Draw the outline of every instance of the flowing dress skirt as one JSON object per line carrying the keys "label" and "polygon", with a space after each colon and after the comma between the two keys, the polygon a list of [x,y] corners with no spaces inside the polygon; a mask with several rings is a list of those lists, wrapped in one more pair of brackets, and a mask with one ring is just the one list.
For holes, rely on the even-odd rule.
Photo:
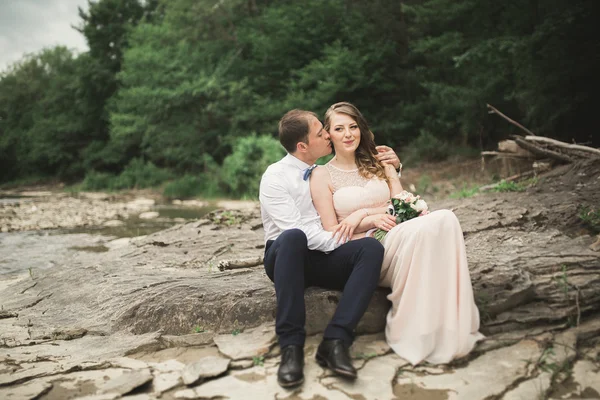
{"label": "flowing dress skirt", "polygon": [[379,285],[393,289],[388,298],[393,304],[387,315],[386,340],[395,353],[415,365],[423,361],[435,364],[442,364],[467,354],[483,336],[478,332],[480,323],[479,313],[475,304],[467,261],[463,234],[458,220],[451,210],[440,210],[399,224],[388,233],[384,240],[385,253]]}

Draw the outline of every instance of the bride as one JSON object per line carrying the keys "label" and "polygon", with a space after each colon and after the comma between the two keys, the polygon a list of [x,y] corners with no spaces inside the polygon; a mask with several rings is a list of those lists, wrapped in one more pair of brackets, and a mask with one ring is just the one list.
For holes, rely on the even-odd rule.
{"label": "bride", "polygon": [[447,363],[470,352],[477,341],[484,337],[479,332],[479,313],[474,301],[462,230],[458,220],[451,210],[440,210],[396,225],[394,217],[386,213],[388,200],[403,190],[397,172],[392,165],[377,161],[374,137],[360,111],[350,103],[343,102],[332,105],[326,112],[324,126],[330,134],[335,156],[330,162],[315,169],[310,180],[311,194],[325,230],[333,231],[340,240],[345,241],[353,237],[369,235],[377,228],[389,231],[383,241],[385,254],[378,285],[392,288],[388,298],[392,304],[387,316],[386,339],[391,348],[400,356],[415,365],[423,361],[435,364]]}

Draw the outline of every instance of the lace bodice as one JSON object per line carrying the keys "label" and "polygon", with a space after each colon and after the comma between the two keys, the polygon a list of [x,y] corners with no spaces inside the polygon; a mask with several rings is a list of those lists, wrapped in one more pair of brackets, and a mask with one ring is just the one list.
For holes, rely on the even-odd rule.
{"label": "lace bodice", "polygon": [[358,209],[363,208],[378,207],[383,205],[390,199],[390,191],[387,183],[376,177],[369,179],[365,178],[359,174],[358,169],[350,170],[343,170],[333,165],[330,162],[325,165],[330,174],[333,191],[333,199],[334,207],[339,221]]}
{"label": "lace bodice", "polygon": [[335,193],[339,189],[343,187],[351,186],[355,186],[364,187],[370,180],[364,177],[358,173],[358,169],[348,170],[343,170],[333,165],[330,162],[324,165],[328,170],[330,174],[333,187]]}

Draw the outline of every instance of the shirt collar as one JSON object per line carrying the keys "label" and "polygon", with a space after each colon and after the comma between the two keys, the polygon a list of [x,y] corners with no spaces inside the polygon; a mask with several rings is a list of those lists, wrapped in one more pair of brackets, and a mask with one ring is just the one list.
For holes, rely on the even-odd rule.
{"label": "shirt collar", "polygon": [[308,164],[288,153],[282,160],[285,164],[293,165],[302,170],[304,170],[312,166]]}

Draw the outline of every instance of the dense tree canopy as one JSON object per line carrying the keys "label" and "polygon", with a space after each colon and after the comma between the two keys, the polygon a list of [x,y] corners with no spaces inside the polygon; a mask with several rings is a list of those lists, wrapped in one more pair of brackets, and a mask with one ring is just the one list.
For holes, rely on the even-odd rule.
{"label": "dense tree canopy", "polygon": [[[91,0],[88,12],[80,11],[81,24],[77,28],[88,41],[89,51],[78,55],[61,46],[26,57],[0,74],[0,182],[30,177],[55,177],[69,179],[115,175],[135,165],[136,171],[146,165],[171,171],[163,176],[218,173],[222,190],[234,194],[251,193],[256,187],[238,179],[255,170],[258,158],[261,166],[281,155],[273,146],[278,118],[291,108],[306,108],[322,114],[331,103],[344,100],[357,104],[370,122],[378,142],[393,145],[400,151],[408,144],[424,149],[422,156],[433,158],[447,156],[452,146],[491,146],[514,130],[504,121],[486,113],[486,103],[492,104],[538,133],[568,141],[593,142],[594,123],[592,106],[599,80],[596,73],[600,68],[600,44],[593,31],[599,7],[595,0],[518,0],[507,2],[468,0],[379,0],[283,1],[255,0]],[[245,164],[230,155],[261,148],[259,157]]]}

